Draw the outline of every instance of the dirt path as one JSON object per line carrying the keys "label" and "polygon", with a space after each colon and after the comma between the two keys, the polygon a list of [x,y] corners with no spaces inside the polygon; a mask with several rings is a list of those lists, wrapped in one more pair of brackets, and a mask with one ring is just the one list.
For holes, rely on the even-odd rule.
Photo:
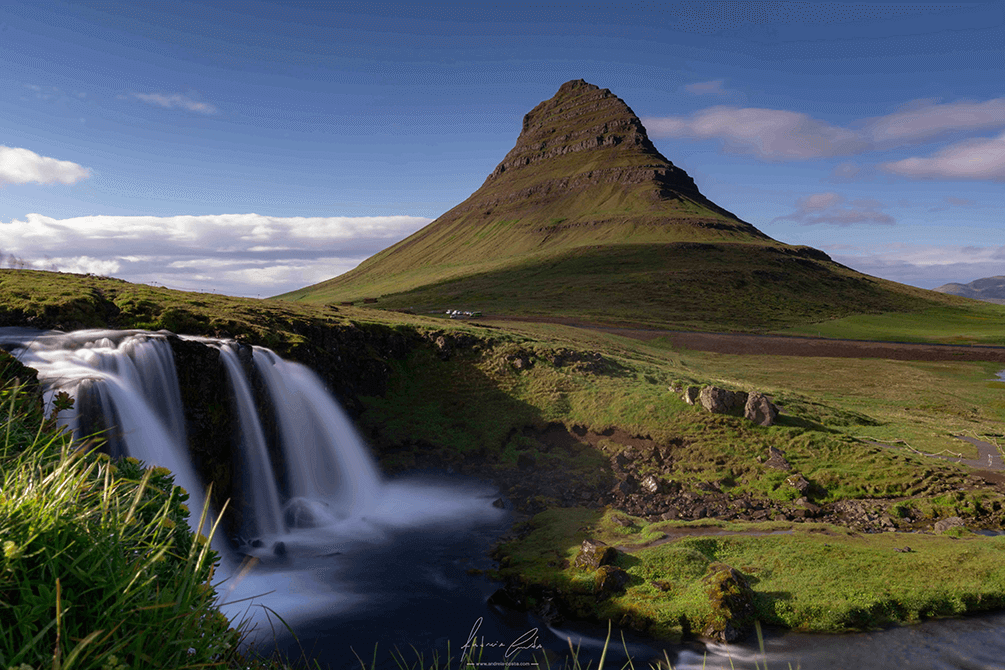
{"label": "dirt path", "polygon": [[745,355],[771,355],[823,357],[876,358],[896,360],[941,361],[989,361],[1005,363],[1005,347],[980,345],[951,345],[834,339],[809,337],[731,333],[711,333],[657,329],[639,326],[610,326],[572,318],[558,317],[516,317],[489,316],[477,319],[477,323],[512,322],[551,323],[609,333],[644,341],[665,337],[675,346],[700,351]]}

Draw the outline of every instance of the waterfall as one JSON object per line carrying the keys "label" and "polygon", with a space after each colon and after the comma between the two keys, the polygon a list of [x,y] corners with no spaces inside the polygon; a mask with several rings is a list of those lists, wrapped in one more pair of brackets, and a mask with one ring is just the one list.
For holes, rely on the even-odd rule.
{"label": "waterfall", "polygon": [[[284,360],[268,349],[256,347],[252,350],[253,367],[263,383],[277,423],[290,494],[284,500],[280,493],[252,388],[233,341],[186,337],[217,349],[228,378],[236,420],[234,439],[250,510],[244,510],[244,529],[254,529],[250,547],[276,547],[298,529],[332,527],[346,521],[358,520],[375,507],[383,482],[374,462],[348,418],[313,372],[301,365]],[[185,415],[168,332],[87,330],[70,333],[45,332],[32,335],[0,329],[0,341],[23,363],[37,370],[49,408],[55,393],[66,390],[76,401],[72,409],[60,411],[59,422],[73,430],[78,440],[88,436],[85,426],[100,424],[112,455],[128,455],[172,470],[176,484],[186,489],[196,504],[203,499],[203,486],[193,465],[185,429]]]}
{"label": "waterfall", "polygon": [[354,428],[342,409],[333,400],[315,374],[303,365],[283,360],[267,349],[254,347],[254,360],[257,369],[264,379],[277,412],[283,447],[291,477],[292,498],[286,509],[286,523],[292,526],[308,527],[347,518],[355,510],[372,510],[380,485],[380,476],[373,461],[360,444]]}
{"label": "waterfall", "polygon": [[185,444],[184,417],[171,349],[164,335],[140,331],[85,330],[68,334],[46,333],[15,343],[12,352],[22,363],[37,370],[39,380],[43,385],[47,413],[51,411],[52,397],[63,390],[76,400],[73,408],[59,412],[58,423],[70,428],[79,440],[90,436],[83,432],[84,421],[96,417],[85,415],[95,403],[104,422],[105,436],[113,453],[132,456],[152,465],[164,466],[173,472],[175,484],[185,489],[193,502],[203,499],[203,487],[190,462]]}
{"label": "waterfall", "polygon": [[254,516],[258,534],[279,535],[284,529],[282,518],[280,500],[264,436],[252,393],[236,353],[230,346],[224,344],[219,347],[233,390],[238,412],[244,455],[250,470],[249,482],[252,493]]}

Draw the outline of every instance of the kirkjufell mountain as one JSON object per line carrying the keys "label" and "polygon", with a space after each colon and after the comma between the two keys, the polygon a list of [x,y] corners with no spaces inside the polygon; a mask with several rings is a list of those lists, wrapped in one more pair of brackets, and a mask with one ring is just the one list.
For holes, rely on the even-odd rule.
{"label": "kirkjufell mountain", "polygon": [[656,150],[638,116],[614,93],[578,79],[563,84],[554,96],[526,113],[516,145],[469,198],[404,240],[371,257],[349,273],[278,297],[320,304],[376,298],[381,307],[429,312],[448,308],[476,310],[499,315],[578,317],[613,323],[648,323],[693,328],[765,329],[864,312],[915,310],[948,298],[861,274],[832,261],[823,251],[778,242],[704,196],[689,175]]}

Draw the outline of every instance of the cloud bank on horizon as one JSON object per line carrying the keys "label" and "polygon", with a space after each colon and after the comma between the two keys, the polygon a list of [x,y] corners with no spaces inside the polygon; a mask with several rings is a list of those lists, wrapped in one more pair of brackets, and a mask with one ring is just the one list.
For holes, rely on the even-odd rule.
{"label": "cloud bank on horizon", "polygon": [[0,224],[0,262],[20,267],[119,277],[131,281],[180,289],[248,297],[268,297],[327,279],[355,267],[359,262],[431,222],[429,218],[405,216],[367,217],[272,217],[255,214],[231,214],[192,216],[91,216],[58,220],[38,214],[30,214],[24,219]]}

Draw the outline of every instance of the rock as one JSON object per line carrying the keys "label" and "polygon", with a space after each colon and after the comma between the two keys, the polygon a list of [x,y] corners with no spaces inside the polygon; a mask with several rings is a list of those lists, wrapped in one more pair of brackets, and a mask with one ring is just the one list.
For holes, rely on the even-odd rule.
{"label": "rock", "polygon": [[630,576],[621,568],[611,565],[603,565],[596,570],[595,577],[595,588],[594,593],[601,598],[609,596],[624,590],[630,580]]}
{"label": "rock", "polygon": [[964,522],[959,516],[953,516],[936,522],[934,529],[935,532],[940,533],[944,532],[953,528],[964,527]]}
{"label": "rock", "polygon": [[712,386],[705,386],[700,391],[699,400],[703,408],[712,413],[726,413],[732,405],[733,401],[732,393],[723,389]]}
{"label": "rock", "polygon": [[507,588],[499,588],[488,599],[487,603],[491,606],[501,607],[511,609],[520,609],[524,607],[524,600],[522,594],[517,590],[511,590]]}
{"label": "rock", "polygon": [[434,345],[437,351],[437,355],[443,360],[449,360],[452,350],[450,340],[442,335],[435,338]]}
{"label": "rock", "polygon": [[641,482],[641,487],[646,491],[652,494],[660,493],[663,487],[662,482],[651,475],[647,475]]}
{"label": "rock", "polygon": [[767,397],[758,392],[749,395],[746,400],[744,408],[744,416],[749,420],[761,426],[772,426],[778,414],[777,407],[770,402]]}
{"label": "rock", "polygon": [[805,497],[800,497],[794,502],[802,508],[803,513],[801,516],[804,518],[812,518],[817,516],[820,512],[821,507],[811,502]]}
{"label": "rock", "polygon": [[690,405],[694,405],[698,399],[700,394],[700,388],[693,386],[686,388],[683,393],[682,398],[686,403]]}
{"label": "rock", "polygon": [[791,465],[784,457],[784,452],[774,447],[769,446],[769,455],[768,460],[763,464],[769,467],[780,470],[788,471],[792,469]]}
{"label": "rock", "polygon": [[618,482],[611,492],[617,495],[631,495],[636,489],[634,482],[631,477],[618,481]]}
{"label": "rock", "polygon": [[792,474],[786,480],[786,484],[796,489],[800,494],[804,494],[810,486],[810,484],[801,474]]}
{"label": "rock", "polygon": [[505,503],[502,498],[498,498],[492,502],[492,506],[500,509],[504,509],[505,507]]}
{"label": "rock", "polygon": [[579,552],[574,561],[574,565],[578,567],[595,570],[603,566],[611,565],[617,559],[618,551],[614,548],[599,540],[594,540],[588,539],[583,541]]}
{"label": "rock", "polygon": [[521,351],[516,354],[507,356],[507,359],[515,369],[520,370],[530,369],[533,365],[533,362],[529,353]]}
{"label": "rock", "polygon": [[703,579],[712,609],[712,614],[702,629],[702,636],[720,642],[731,643],[741,639],[747,635],[754,621],[754,593],[746,577],[736,569],[724,563],[717,562],[711,564],[706,575]]}
{"label": "rock", "polygon": [[744,392],[739,392],[722,389],[714,386],[706,386],[700,390],[698,399],[703,407],[708,411],[713,413],[726,414],[733,413],[744,407],[748,399],[748,395]]}

